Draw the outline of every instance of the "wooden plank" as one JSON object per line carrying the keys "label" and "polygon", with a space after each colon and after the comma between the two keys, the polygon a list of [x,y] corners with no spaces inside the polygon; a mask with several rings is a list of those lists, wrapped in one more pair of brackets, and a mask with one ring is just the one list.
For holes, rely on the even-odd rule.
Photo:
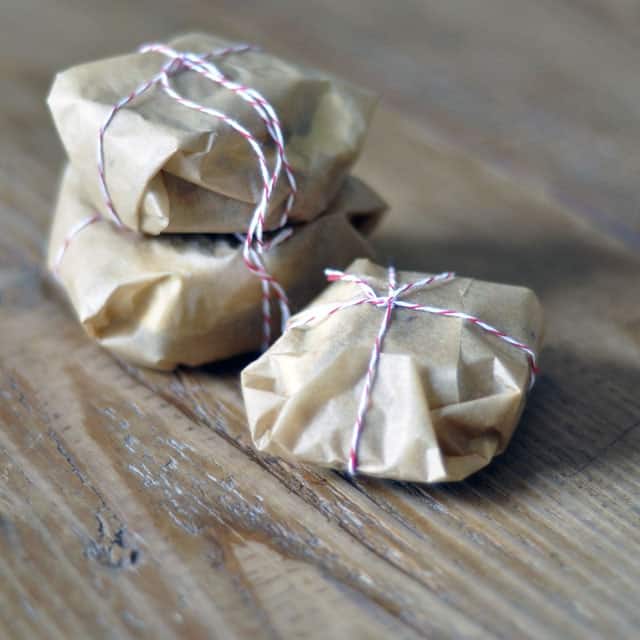
{"label": "wooden plank", "polygon": [[[0,306],[0,618],[7,637],[327,637],[635,637],[640,620],[635,594],[640,584],[638,474],[640,447],[638,257],[619,241],[619,227],[587,215],[538,184],[541,169],[582,173],[575,157],[585,152],[579,138],[597,128],[589,113],[580,116],[567,135],[568,155],[557,155],[545,126],[505,153],[501,142],[528,118],[516,108],[525,80],[497,104],[508,117],[489,141],[475,143],[467,132],[486,131],[490,109],[481,98],[507,82],[536,48],[521,42],[499,79],[482,87],[482,80],[494,78],[487,36],[508,30],[489,25],[481,43],[472,44],[483,13],[431,7],[431,39],[422,44],[419,25],[401,31],[422,8],[411,5],[404,17],[365,11],[357,1],[285,11],[267,3],[237,7],[191,3],[190,10],[144,2],[134,9],[118,3],[79,11],[67,1],[37,7],[38,21],[27,21],[28,9],[9,9],[2,55],[8,78],[0,106],[0,132],[4,146],[0,162]],[[547,314],[547,341],[542,357],[543,372],[509,452],[464,484],[431,487],[344,477],[255,454],[248,441],[237,379],[243,360],[167,375],[135,369],[114,360],[87,341],[40,265],[61,154],[41,100],[54,69],[193,23],[238,35],[244,32],[278,50],[364,78],[420,121],[382,108],[357,171],[389,200],[393,211],[374,239],[382,257],[415,270],[455,269],[462,274],[532,286],[539,292]],[[621,9],[608,9],[609,22],[599,23],[594,14],[563,3],[559,24],[578,15],[575,34],[605,33]],[[584,80],[590,58],[582,61],[570,41],[566,58],[546,62],[563,69],[559,86]],[[437,104],[474,85],[450,128],[439,119]],[[542,2],[523,17],[508,14],[509,24],[545,24],[553,10]],[[465,55],[447,55],[446,23],[467,52],[485,53],[467,70]],[[600,63],[606,69],[633,45],[631,29],[621,29],[620,42]],[[636,124],[614,105],[604,111],[622,124],[630,149]],[[597,91],[622,91],[620,77],[630,78],[631,60],[615,78],[601,79]],[[636,187],[621,174],[608,192],[610,203]],[[449,83],[434,97],[438,67]],[[394,58],[404,37],[412,57]],[[550,92],[544,103],[551,113],[560,104]],[[590,192],[577,180],[570,190],[586,197]],[[49,56],[33,46],[34,42],[51,43]],[[616,211],[615,221],[628,226],[631,218]],[[490,1],[485,18],[502,6]],[[632,156],[617,159],[630,170]]]}

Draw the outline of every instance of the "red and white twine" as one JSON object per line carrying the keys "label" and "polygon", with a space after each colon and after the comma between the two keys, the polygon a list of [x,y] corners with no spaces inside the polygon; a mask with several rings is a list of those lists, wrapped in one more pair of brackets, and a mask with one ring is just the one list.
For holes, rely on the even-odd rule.
{"label": "red and white twine", "polygon": [[[105,155],[105,134],[118,112],[154,87],[158,87],[169,97],[185,107],[221,121],[245,139],[256,157],[262,184],[261,195],[252,215],[246,234],[242,237],[244,262],[249,270],[260,279],[262,291],[263,335],[263,350],[269,346],[271,335],[271,295],[274,294],[279,304],[282,327],[286,325],[290,314],[287,296],[282,286],[268,271],[263,260],[264,252],[290,235],[290,230],[282,231],[268,243],[263,240],[265,220],[276,185],[283,170],[288,184],[289,192],[280,221],[280,230],[285,226],[297,193],[297,186],[293,171],[287,159],[281,124],[273,107],[256,89],[231,81],[212,63],[213,59],[251,51],[253,47],[243,44],[218,49],[204,55],[178,51],[164,44],[147,44],[138,49],[142,53],[158,53],[170,59],[153,77],[141,84],[113,105],[99,130],[97,149],[97,165],[99,184],[107,212],[112,222],[119,228],[125,227],[113,202],[107,182]],[[170,84],[170,77],[184,70],[192,71],[214,84],[232,92],[252,107],[264,124],[268,134],[276,148],[274,167],[270,170],[259,140],[237,120],[218,110],[210,108],[189,99],[177,92]],[[65,253],[72,240],[84,229],[103,218],[99,213],[94,213],[74,226],[67,235],[55,260],[53,270],[57,273]]]}
{"label": "red and white twine", "polygon": [[356,284],[362,290],[362,295],[342,303],[309,310],[309,312],[301,314],[288,324],[292,328],[305,326],[322,321],[344,309],[367,304],[384,310],[384,315],[371,352],[363,389],[360,397],[350,445],[348,467],[349,474],[355,475],[358,468],[358,450],[367,412],[370,406],[372,391],[376,377],[384,339],[389,328],[394,308],[408,309],[445,317],[456,318],[469,322],[526,354],[531,369],[530,388],[533,386],[538,369],[535,353],[529,346],[476,317],[460,311],[409,302],[399,299],[410,291],[414,291],[454,279],[455,273],[446,272],[398,286],[395,269],[389,266],[388,273],[388,291],[386,295],[379,295],[363,277],[331,269],[325,270],[325,274],[330,282],[338,281]]}

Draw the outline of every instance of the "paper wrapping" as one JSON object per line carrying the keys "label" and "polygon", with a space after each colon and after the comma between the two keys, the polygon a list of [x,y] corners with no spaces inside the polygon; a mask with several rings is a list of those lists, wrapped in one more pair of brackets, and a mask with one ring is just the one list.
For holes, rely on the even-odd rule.
{"label": "paper wrapping", "polygon": [[[160,369],[171,369],[179,364],[196,365],[259,349],[262,337],[261,291],[259,279],[249,271],[242,258],[242,247],[233,236],[179,235],[148,236],[117,227],[106,218],[81,230],[68,245],[56,274],[87,333],[118,356],[137,364]],[[310,223],[297,226],[292,236],[264,253],[266,269],[286,288],[293,311],[306,303],[324,286],[323,268],[326,263],[349,264],[357,255],[371,255],[371,248],[361,232],[370,230],[384,209],[382,201],[358,179],[349,178],[326,213]],[[94,211],[81,189],[81,178],[68,167],[63,179],[49,243],[48,264],[53,271],[60,250],[70,230]],[[279,317],[274,316],[273,335],[279,334]]]}
{"label": "paper wrapping", "polygon": [[[531,374],[526,354],[464,321],[396,307],[385,338],[358,451],[358,473],[410,481],[432,482],[460,480],[483,467],[507,446],[524,407]],[[289,459],[337,469],[346,469],[354,423],[374,342],[385,310],[366,304],[340,311],[312,325],[289,329],[259,358],[242,371],[242,389],[253,442],[258,449]],[[490,283],[462,277],[404,295],[402,300],[463,311],[476,316],[538,350],[542,334],[542,311],[535,294],[528,289]],[[318,311],[361,295],[358,285],[336,281],[315,299],[310,308]],[[377,292],[387,295],[387,270],[364,259],[356,260],[346,272],[365,276]],[[398,272],[398,285],[422,278],[424,274]]]}
{"label": "paper wrapping", "polygon": [[[223,122],[180,105],[155,87],[117,113],[105,135],[106,180],[117,212],[126,226],[146,233],[179,232],[227,233],[245,231],[263,188],[256,157],[245,139]],[[272,104],[281,122],[288,157],[298,184],[297,196],[289,217],[292,221],[309,221],[324,211],[339,189],[360,150],[374,103],[373,95],[324,72],[308,69],[262,52],[250,51],[212,60],[227,78],[257,90]],[[159,71],[169,59],[157,53],[136,53],[76,66],[57,75],[47,101],[67,154],[94,206],[101,207],[104,200],[99,187],[96,158],[99,130],[114,104]],[[182,71],[171,77],[171,85],[185,97],[231,116],[257,137],[272,168],[276,150],[263,124],[251,106],[229,90],[219,87],[191,71]],[[172,39],[170,46],[202,55],[232,43],[217,37],[193,34]],[[271,201],[265,229],[277,227],[289,189],[283,171]]]}

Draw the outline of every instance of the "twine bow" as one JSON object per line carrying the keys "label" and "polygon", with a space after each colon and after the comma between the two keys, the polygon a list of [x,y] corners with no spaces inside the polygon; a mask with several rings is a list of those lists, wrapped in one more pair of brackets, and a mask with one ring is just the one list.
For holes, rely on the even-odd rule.
{"label": "twine bow", "polygon": [[[183,106],[223,122],[245,139],[256,157],[262,183],[261,196],[255,208],[246,233],[243,237],[243,259],[248,269],[261,280],[262,294],[263,334],[262,346],[265,350],[270,343],[271,331],[271,295],[273,291],[279,305],[283,331],[290,314],[287,296],[282,286],[268,271],[262,257],[268,248],[286,239],[290,234],[286,229],[269,242],[264,241],[264,224],[270,202],[280,175],[284,171],[289,187],[289,192],[279,224],[280,231],[288,223],[288,216],[297,195],[297,186],[293,171],[287,159],[281,124],[273,106],[256,90],[228,79],[212,61],[216,59],[253,50],[253,46],[242,44],[221,48],[204,55],[178,51],[159,42],[140,47],[139,53],[158,53],[169,59],[154,76],[141,84],[113,105],[99,130],[97,149],[97,162],[99,185],[110,219],[119,228],[125,227],[113,202],[107,182],[105,156],[105,134],[118,112],[154,87],[158,87],[168,96]],[[232,92],[250,105],[262,121],[277,150],[273,168],[270,170],[260,143],[256,137],[239,122],[225,113],[190,100],[176,91],[170,84],[170,78],[180,72],[186,70],[194,72],[214,84]],[[57,273],[65,253],[74,237],[84,229],[103,218],[101,214],[95,213],[76,224],[66,236],[54,264],[54,273]]]}
{"label": "twine bow", "polygon": [[409,292],[424,289],[430,286],[453,280],[456,275],[450,271],[398,286],[395,268],[388,267],[388,285],[386,295],[377,293],[369,283],[361,276],[349,274],[333,269],[326,269],[325,274],[329,282],[341,281],[356,284],[363,294],[341,304],[324,306],[299,315],[288,323],[290,328],[296,328],[323,321],[341,310],[367,304],[385,311],[371,352],[363,390],[360,397],[349,450],[348,473],[355,476],[358,466],[358,450],[367,412],[370,405],[372,391],[376,377],[384,340],[390,324],[394,308],[423,312],[446,317],[457,318],[469,322],[526,354],[531,370],[530,389],[533,385],[538,370],[535,352],[530,347],[478,318],[469,314],[451,309],[413,303],[400,299]]}

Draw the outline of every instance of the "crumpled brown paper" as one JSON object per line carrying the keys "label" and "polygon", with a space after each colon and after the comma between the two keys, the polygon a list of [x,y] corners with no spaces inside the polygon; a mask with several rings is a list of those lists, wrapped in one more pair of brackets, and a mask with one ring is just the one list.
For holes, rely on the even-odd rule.
{"label": "crumpled brown paper", "polygon": [[[530,367],[526,354],[464,321],[396,307],[384,344],[358,451],[359,473],[410,481],[434,482],[460,480],[481,468],[506,448],[522,412],[530,379]],[[310,326],[288,329],[260,358],[242,371],[242,389],[253,441],[258,449],[293,460],[346,470],[353,428],[371,353],[385,310],[365,304],[338,312]],[[463,311],[476,316],[538,350],[542,335],[542,311],[535,294],[528,289],[484,282],[463,277],[408,294],[402,300]],[[325,304],[348,301],[362,293],[356,284],[337,282],[330,285],[308,308],[320,310]],[[387,293],[387,270],[364,259],[353,262],[347,273],[364,275],[377,292]],[[398,284],[417,280],[425,274],[398,272]]]}
{"label": "crumpled brown paper", "polygon": [[[121,229],[105,218],[87,227],[72,239],[59,266],[57,275],[86,331],[102,345],[133,363],[160,369],[170,369],[179,364],[196,365],[259,349],[262,337],[261,289],[259,279],[248,270],[242,259],[242,248],[233,236],[176,235],[148,236]],[[358,229],[369,230],[385,208],[383,202],[358,179],[349,178],[326,213],[312,222],[295,227],[293,235],[264,254],[266,268],[286,289],[293,311],[307,302],[324,286],[323,269],[326,263],[349,264],[355,256],[371,254],[370,246]],[[70,230],[94,211],[81,188],[81,178],[69,167],[63,179],[48,248],[48,265],[53,271],[60,250]],[[278,318],[275,314],[273,330],[276,336]]]}
{"label": "crumpled brown paper", "polygon": [[[255,156],[245,139],[221,121],[178,104],[156,87],[116,114],[105,135],[106,179],[117,211],[126,226],[148,233],[177,232],[229,233],[245,231],[263,188]],[[282,125],[288,157],[298,184],[297,198],[288,218],[293,221],[309,221],[324,211],[338,190],[360,150],[374,103],[373,95],[326,73],[301,67],[260,51],[250,51],[212,60],[222,72],[232,80],[258,90],[273,105]],[[96,158],[99,129],[114,104],[159,71],[169,59],[157,53],[136,53],[76,66],[58,75],[47,100],[67,153],[93,205],[101,208],[104,200],[99,188]],[[191,71],[181,71],[169,80],[177,91],[194,101],[232,116],[257,137],[272,168],[275,148],[263,124],[250,105],[230,91],[220,88]],[[192,33],[169,42],[173,48],[201,54],[232,44],[220,38]],[[277,227],[289,187],[283,172],[271,201],[265,229]]]}

